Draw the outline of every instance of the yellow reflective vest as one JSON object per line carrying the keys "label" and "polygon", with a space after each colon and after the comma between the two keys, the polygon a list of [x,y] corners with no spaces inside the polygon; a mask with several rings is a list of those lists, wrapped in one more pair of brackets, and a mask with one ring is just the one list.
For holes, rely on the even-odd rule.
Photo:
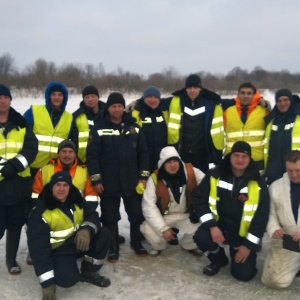
{"label": "yellow reflective vest", "polygon": [[68,138],[71,128],[73,118],[71,114],[65,111],[63,113],[59,122],[55,128],[54,128],[48,111],[45,105],[33,105],[32,107],[33,117],[34,121],[33,130],[39,142],[38,147],[38,153],[34,161],[30,166],[33,168],[40,168],[44,166],[48,163],[51,158],[56,158],[58,150],[58,144],[62,141]]}
{"label": "yellow reflective vest", "polygon": [[244,141],[250,144],[251,147],[252,157],[254,161],[262,161],[264,158],[264,145],[265,127],[265,123],[264,118],[266,114],[265,110],[262,106],[258,105],[250,114],[245,124],[242,122],[237,110],[236,106],[232,106],[228,108],[225,112],[227,121],[225,127],[226,146],[225,149],[224,156],[230,153],[231,149],[233,145],[236,141]]}
{"label": "yellow reflective vest", "polygon": [[[0,151],[1,163],[5,162],[5,161],[13,158],[18,155],[18,153],[22,150],[25,136],[26,134],[26,128],[20,128],[19,126],[18,130],[14,128],[8,134],[6,138],[4,136],[1,132],[0,135]],[[24,177],[30,177],[30,171],[29,167],[28,167],[23,170],[23,171],[18,173],[19,176]],[[4,177],[0,176],[0,181],[4,179]]]}
{"label": "yellow reflective vest", "polygon": [[64,213],[60,209],[56,208],[52,210],[46,209],[42,215],[44,222],[47,223],[50,229],[50,241],[52,249],[56,248],[63,244],[65,240],[72,236],[77,230],[80,225],[83,221],[83,209],[79,208],[75,203],[75,211],[72,211],[73,214],[74,222]]}
{"label": "yellow reflective vest", "polygon": [[[286,124],[286,126],[290,128],[291,125],[293,127],[292,132],[292,139],[291,150],[300,150],[300,117],[298,114],[293,124]],[[269,146],[271,131],[275,131],[277,130],[277,126],[272,124],[274,120],[273,120],[267,125],[266,129],[264,147],[264,160],[265,168],[266,170],[268,160]]]}
{"label": "yellow reflective vest", "polygon": [[[178,143],[180,138],[181,123],[182,113],[180,103],[180,97],[174,96],[169,106],[169,110],[168,133],[168,144],[171,145]],[[218,150],[223,150],[224,146],[224,136],[223,115],[223,111],[221,105],[215,105],[212,121],[210,125],[210,135],[211,135],[214,147]]]}
{"label": "yellow reflective vest", "polygon": [[89,135],[89,130],[90,132],[89,126],[89,122],[94,122],[88,120],[85,113],[81,113],[76,119],[76,123],[78,130],[78,157],[82,160],[80,161],[85,162],[86,160],[86,149],[88,141]]}
{"label": "yellow reflective vest", "polygon": [[[244,202],[243,214],[241,220],[239,234],[242,237],[246,237],[249,228],[252,220],[258,207],[260,196],[260,188],[257,181],[250,181],[248,182],[248,186],[241,189],[240,193],[248,194],[248,200]],[[217,190],[218,186],[226,188],[229,183],[222,181],[218,178],[211,176],[210,179],[210,184],[209,205],[210,209],[216,221],[218,221],[219,217],[217,209],[217,203],[220,199],[217,194]]]}

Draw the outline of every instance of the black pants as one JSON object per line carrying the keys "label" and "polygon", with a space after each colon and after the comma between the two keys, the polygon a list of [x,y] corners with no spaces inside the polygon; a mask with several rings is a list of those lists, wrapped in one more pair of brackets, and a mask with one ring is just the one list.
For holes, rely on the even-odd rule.
{"label": "black pants", "polygon": [[206,152],[207,151],[199,151],[199,153],[191,153],[185,152],[181,153],[181,157],[184,162],[187,163],[191,163],[194,167],[199,169],[204,173],[206,173],[207,172],[209,167],[208,164],[208,158]]}
{"label": "black pants", "polygon": [[[74,236],[64,243],[67,245],[62,246],[63,249],[58,248],[58,249],[53,250],[53,263],[55,278],[55,284],[62,287],[66,288],[70,287],[74,285],[79,281],[80,277],[80,273],[78,269],[77,263],[77,259],[84,256],[84,258],[81,264],[81,273],[90,273],[99,271],[104,263],[99,263],[100,261],[105,259],[108,251],[110,240],[110,233],[108,229],[102,227],[91,239],[89,250],[86,252],[78,252],[74,243]],[[85,256],[96,259],[98,261],[97,264],[91,262],[87,260],[85,260]]]}
{"label": "black pants", "polygon": [[124,206],[127,214],[129,223],[134,226],[138,226],[145,220],[142,213],[141,202],[141,195],[139,195],[134,191],[130,196],[120,195],[108,195],[102,194],[100,202],[101,212],[101,222],[107,226],[111,227],[115,224],[121,219],[120,210],[120,206],[121,196],[123,199]]}
{"label": "black pants", "polygon": [[26,221],[25,216],[25,211],[27,207],[27,202],[19,202],[19,203],[12,205],[0,205],[0,240],[1,240],[3,236],[6,229],[13,230],[21,229]]}
{"label": "black pants", "polygon": [[[237,251],[233,248],[240,246],[242,242],[242,238],[237,238],[233,239],[229,237],[228,241],[230,249],[231,265],[231,272],[232,276],[238,280],[243,281],[248,281],[252,279],[256,275],[257,271],[256,264],[256,252],[251,251],[248,257],[244,263],[237,263],[234,261],[234,257]],[[198,247],[202,252],[210,251],[214,251],[218,249],[219,245],[213,242],[211,236],[210,231],[200,226],[196,232],[194,236],[194,240]],[[216,257],[219,255],[215,253],[215,257],[217,261],[222,261],[222,258]],[[209,259],[214,263],[213,256],[208,255]],[[221,256],[221,250],[219,253]]]}

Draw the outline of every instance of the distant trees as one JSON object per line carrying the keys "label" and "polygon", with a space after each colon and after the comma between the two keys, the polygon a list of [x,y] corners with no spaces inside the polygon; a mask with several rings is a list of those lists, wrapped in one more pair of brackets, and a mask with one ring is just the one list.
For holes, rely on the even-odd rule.
{"label": "distant trees", "polygon": [[[149,85],[154,85],[161,89],[162,92],[169,93],[184,87],[185,77],[190,74],[179,74],[174,66],[166,67],[161,70],[163,71],[151,74],[146,77],[142,75],[125,71],[119,66],[115,72],[106,73],[103,65],[101,62],[97,65],[88,63],[84,65],[72,63],[65,64],[58,66],[53,62],[49,62],[42,58],[37,59],[33,64],[26,67],[22,71],[18,71],[15,64],[15,60],[10,53],[0,53],[0,82],[16,88],[20,88],[30,91],[42,92],[50,81],[61,81],[67,86],[70,92],[79,93],[85,85],[92,84],[96,86],[103,91],[109,90],[110,91],[117,90],[123,92],[131,92],[135,91],[140,92]],[[209,72],[199,70],[197,74],[202,78],[203,86],[218,92],[227,91],[236,91],[241,82],[250,81],[259,89],[277,89],[285,87],[290,89],[297,94],[300,90],[300,72],[292,74],[288,70],[274,71],[269,71],[257,66],[250,72],[238,66],[231,70],[226,74],[213,74]]]}

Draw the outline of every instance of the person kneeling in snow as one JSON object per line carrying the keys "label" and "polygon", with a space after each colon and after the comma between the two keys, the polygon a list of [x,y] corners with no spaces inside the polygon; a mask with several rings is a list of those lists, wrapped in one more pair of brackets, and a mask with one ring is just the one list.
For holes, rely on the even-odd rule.
{"label": "person kneeling in snow", "polygon": [[158,170],[154,171],[148,181],[143,195],[142,206],[143,213],[145,220],[141,225],[140,229],[147,241],[151,244],[152,248],[148,254],[154,256],[166,247],[166,243],[175,238],[176,234],[173,232],[172,227],[178,228],[184,234],[180,242],[181,247],[192,253],[198,254],[197,246],[193,241],[193,235],[200,224],[193,224],[190,220],[190,213],[192,209],[192,197],[193,191],[200,182],[204,176],[204,173],[194,167],[189,163],[184,164],[174,146],[167,146],[160,151],[160,159],[158,163]]}
{"label": "person kneeling in snow", "polygon": [[[42,287],[43,299],[56,299],[55,293],[56,285],[67,288],[72,286],[79,281],[88,282],[101,287],[106,287],[110,285],[110,280],[99,273],[109,248],[109,231],[101,226],[98,214],[93,207],[86,202],[82,197],[79,191],[72,183],[72,179],[68,172],[64,171],[59,171],[52,176],[50,181],[44,188],[36,207],[32,211],[29,217],[28,226],[28,245],[36,274]],[[79,272],[76,260],[81,257],[83,257],[81,265],[81,275]]]}

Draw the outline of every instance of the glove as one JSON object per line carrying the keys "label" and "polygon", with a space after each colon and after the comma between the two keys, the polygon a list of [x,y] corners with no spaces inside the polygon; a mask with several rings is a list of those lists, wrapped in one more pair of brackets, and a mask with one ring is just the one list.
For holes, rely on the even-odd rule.
{"label": "glove", "polygon": [[78,250],[81,251],[85,252],[89,250],[89,246],[90,242],[91,233],[89,229],[85,228],[78,231],[75,237],[74,241]]}
{"label": "glove", "polygon": [[17,174],[17,170],[8,160],[3,166],[0,171],[3,177],[7,179],[12,179]]}
{"label": "glove", "polygon": [[134,109],[137,103],[136,99],[135,101],[133,101],[127,105],[126,104],[125,111],[126,112],[132,112]]}
{"label": "glove", "polygon": [[140,184],[139,182],[135,189],[137,193],[138,194],[142,195],[143,194],[145,189],[143,183],[140,182]]}
{"label": "glove", "polygon": [[57,299],[55,295],[56,290],[56,286],[55,284],[51,284],[51,285],[45,288],[42,288],[42,300],[55,300]]}

